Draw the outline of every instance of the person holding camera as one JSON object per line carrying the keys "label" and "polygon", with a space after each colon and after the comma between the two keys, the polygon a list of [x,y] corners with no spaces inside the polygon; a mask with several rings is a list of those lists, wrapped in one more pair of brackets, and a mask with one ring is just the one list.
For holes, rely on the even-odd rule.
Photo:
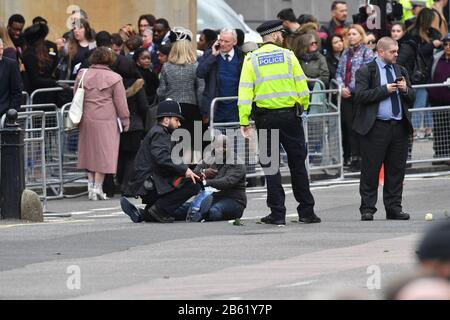
{"label": "person holding camera", "polygon": [[401,203],[408,150],[408,139],[412,131],[411,117],[408,110],[413,105],[415,98],[415,92],[411,85],[408,74],[405,68],[396,64],[398,53],[398,43],[390,37],[382,37],[377,44],[378,57],[373,61],[361,67],[356,73],[355,101],[357,109],[353,125],[353,129],[359,134],[362,160],[360,186],[361,204],[360,211],[362,221],[372,221],[375,213],[378,193],[379,173],[383,162],[385,169],[384,202],[387,220],[409,220],[410,216],[403,211]]}

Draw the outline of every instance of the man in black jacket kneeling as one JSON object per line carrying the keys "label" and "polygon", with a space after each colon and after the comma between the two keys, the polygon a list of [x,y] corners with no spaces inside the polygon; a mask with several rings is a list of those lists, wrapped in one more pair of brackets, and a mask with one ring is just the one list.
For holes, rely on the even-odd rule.
{"label": "man in black jacket kneeling", "polygon": [[181,111],[180,105],[172,99],[159,103],[157,114],[158,124],[150,130],[142,143],[135,160],[135,173],[134,178],[129,184],[129,190],[125,193],[135,196],[140,196],[146,206],[145,210],[139,210],[129,202],[126,198],[122,198],[121,203],[123,211],[136,223],[147,222],[173,223],[175,211],[190,198],[199,193],[201,187],[197,182],[202,179],[184,164],[176,164],[172,156],[172,152],[176,144],[172,139],[172,133],[180,127]]}

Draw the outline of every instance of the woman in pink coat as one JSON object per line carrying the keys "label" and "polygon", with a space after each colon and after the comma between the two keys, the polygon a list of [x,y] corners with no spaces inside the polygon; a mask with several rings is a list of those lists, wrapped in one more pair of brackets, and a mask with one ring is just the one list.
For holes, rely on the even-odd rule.
{"label": "woman in pink coat", "polygon": [[87,170],[89,181],[89,200],[107,200],[107,196],[103,193],[102,186],[106,174],[115,174],[117,170],[118,157],[120,140],[120,127],[127,132],[129,127],[129,113],[124,85],[121,76],[110,70],[108,66],[115,62],[115,54],[109,49],[104,46],[95,50],[90,59],[91,68],[80,71],[74,88],[77,88],[83,74],[87,72],[83,80],[85,91],[83,110],[83,116],[79,126],[78,168]]}

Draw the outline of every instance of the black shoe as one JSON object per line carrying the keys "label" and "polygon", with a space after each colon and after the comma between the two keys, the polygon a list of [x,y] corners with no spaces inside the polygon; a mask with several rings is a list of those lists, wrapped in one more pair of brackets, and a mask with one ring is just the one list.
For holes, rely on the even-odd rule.
{"label": "black shoe", "polygon": [[172,223],[176,220],[172,217],[168,216],[161,213],[156,210],[155,206],[154,206],[149,209],[148,210],[149,215],[157,221],[157,222],[162,223]]}
{"label": "black shoe", "polygon": [[362,213],[361,216],[361,221],[373,221],[374,219],[374,215],[375,214],[367,212],[369,213]]}
{"label": "black shoe", "polygon": [[321,219],[317,216],[314,213],[313,215],[305,217],[301,217],[299,218],[299,222],[306,224],[319,223],[321,223]]}
{"label": "black shoe", "polygon": [[386,215],[386,219],[389,220],[408,220],[410,219],[410,215],[408,213],[402,212],[396,212],[392,213],[387,213]]}
{"label": "black shoe", "polygon": [[286,225],[286,223],[284,219],[274,219],[272,215],[268,215],[268,216],[261,218],[261,222],[267,224],[282,225]]}
{"label": "black shoe", "polygon": [[127,198],[123,197],[120,202],[121,206],[122,209],[125,214],[127,214],[134,223],[138,223],[142,222],[142,218],[138,208],[131,203]]}

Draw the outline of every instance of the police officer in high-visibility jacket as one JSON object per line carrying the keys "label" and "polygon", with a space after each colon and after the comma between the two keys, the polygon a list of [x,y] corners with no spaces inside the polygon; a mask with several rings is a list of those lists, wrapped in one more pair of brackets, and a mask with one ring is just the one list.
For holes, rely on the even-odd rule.
{"label": "police officer in high-visibility jacket", "polygon": [[[259,135],[260,149],[262,149],[261,142],[268,151],[267,157],[274,159],[270,153],[271,141],[271,133],[274,129],[279,131],[279,141],[287,153],[294,195],[299,205],[297,209],[300,223],[321,223],[320,218],[315,215],[314,209],[315,201],[310,191],[309,180],[305,164],[307,153],[301,115],[309,106],[309,92],[306,78],[297,59],[292,51],[282,48],[284,30],[280,20],[274,20],[263,23],[257,30],[263,38],[264,43],[261,48],[248,55],[245,59],[240,80],[238,102],[242,135],[248,139],[252,139],[252,128],[248,124],[253,110],[253,115]],[[279,170],[279,164],[273,171],[273,161],[268,163],[260,162],[266,176],[268,193],[267,204],[271,211],[269,215],[261,219],[262,223],[281,225],[285,225],[286,221],[285,193],[281,183],[281,176]],[[267,129],[267,136],[262,130]],[[275,160],[280,157],[277,153]],[[269,139],[264,139],[263,134]]]}

